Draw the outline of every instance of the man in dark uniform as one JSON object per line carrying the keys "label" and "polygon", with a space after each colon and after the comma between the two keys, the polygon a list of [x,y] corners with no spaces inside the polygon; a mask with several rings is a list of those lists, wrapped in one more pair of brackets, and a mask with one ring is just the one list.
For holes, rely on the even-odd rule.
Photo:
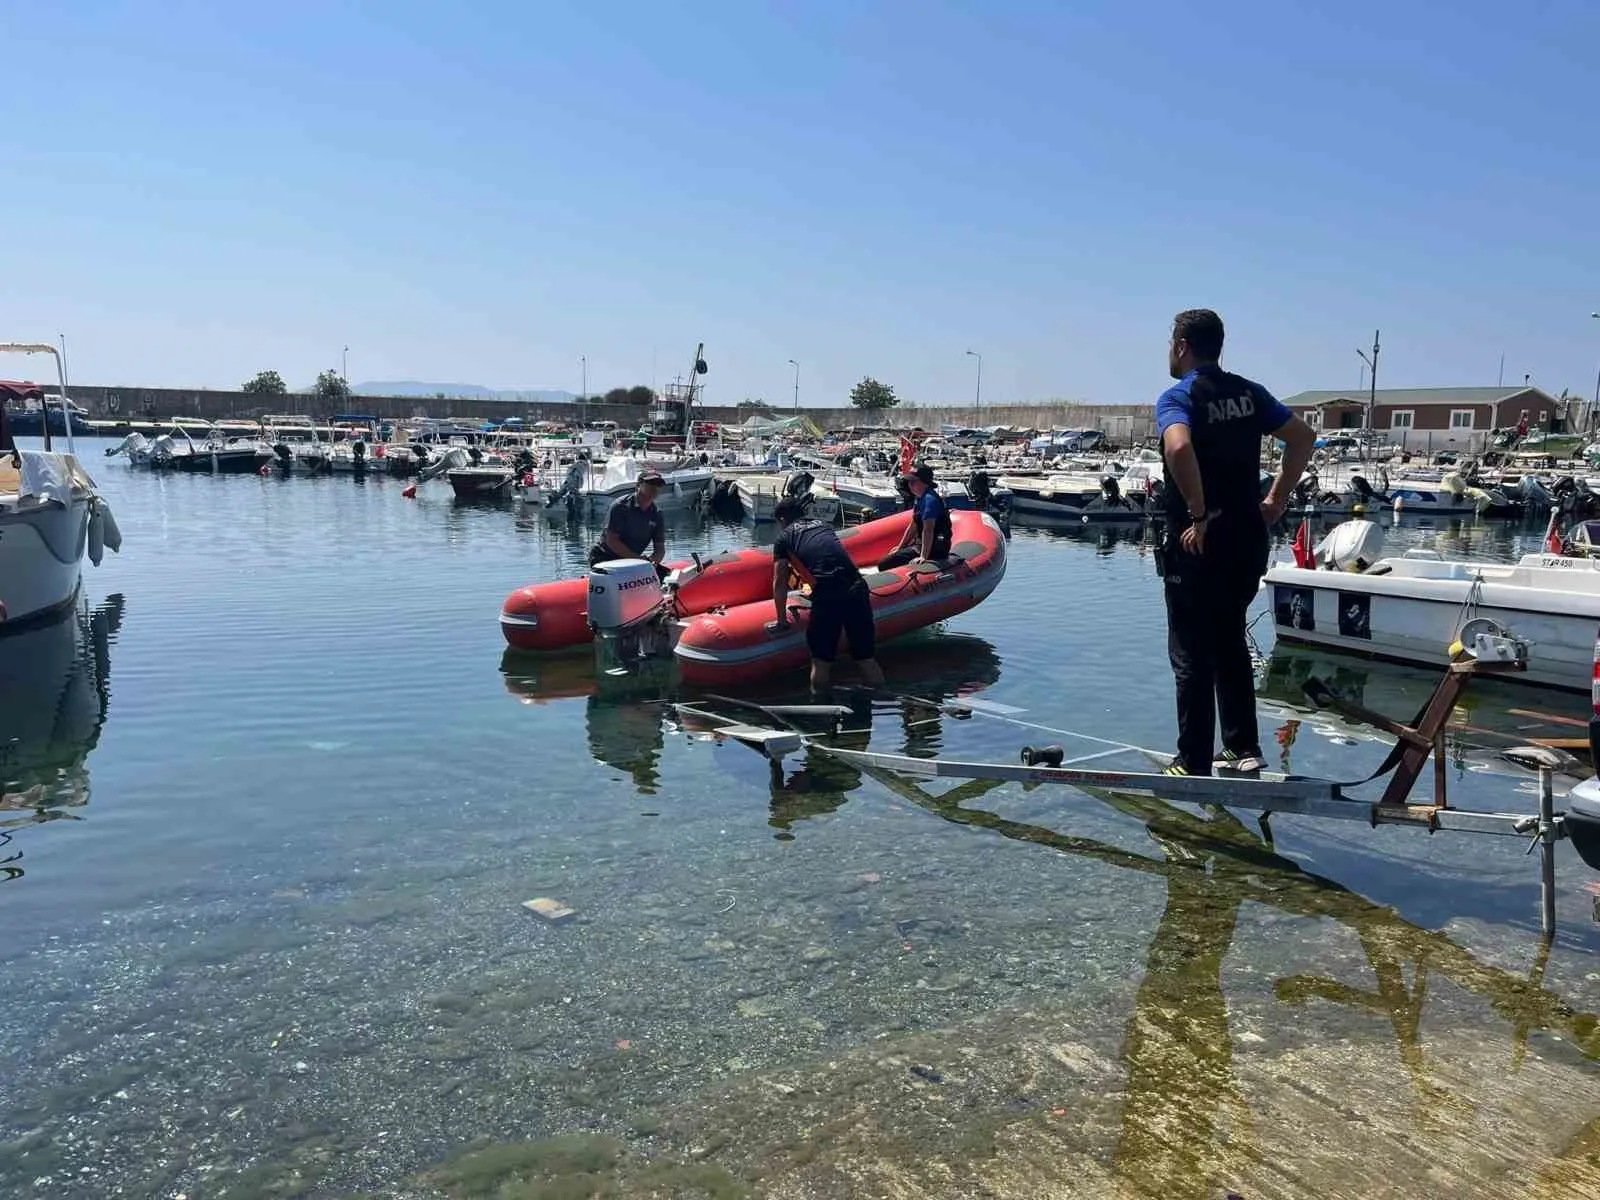
{"label": "man in dark uniform", "polygon": [[932,468],[921,463],[914,470],[902,476],[900,482],[912,498],[912,519],[898,547],[878,564],[879,570],[888,571],[914,561],[947,558],[950,552],[952,537],[952,527],[948,507],[937,489]]}
{"label": "man in dark uniform", "polygon": [[617,501],[611,507],[606,525],[599,542],[589,552],[589,566],[616,559],[645,557],[646,548],[650,547],[649,560],[655,567],[659,576],[665,577],[667,570],[662,563],[665,546],[665,525],[663,515],[654,501],[664,483],[663,477],[655,470],[645,470],[639,476],[634,494]]}
{"label": "man in dark uniform", "polygon": [[[1315,440],[1314,432],[1257,383],[1222,370],[1218,364],[1224,341],[1223,321],[1211,310],[1188,310],[1176,316],[1169,352],[1169,373],[1179,381],[1159,398],[1156,408],[1164,465],[1166,536],[1161,556],[1169,630],[1169,652],[1177,689],[1178,753],[1166,770],[1171,775],[1210,775],[1214,769],[1251,773],[1263,769],[1245,617],[1266,567],[1271,532],[1307,465]],[[1260,493],[1260,441],[1269,434],[1286,443],[1281,468],[1264,500]],[[1223,750],[1213,761],[1213,735],[1219,709]]]}
{"label": "man in dark uniform", "polygon": [[778,503],[775,512],[781,531],[774,545],[773,598],[778,619],[768,625],[776,632],[789,626],[787,609],[790,569],[812,588],[810,615],[805,637],[811,656],[811,686],[816,693],[827,689],[842,632],[866,684],[877,687],[885,681],[875,657],[875,626],[870,590],[830,524],[806,517],[802,501],[788,497]]}

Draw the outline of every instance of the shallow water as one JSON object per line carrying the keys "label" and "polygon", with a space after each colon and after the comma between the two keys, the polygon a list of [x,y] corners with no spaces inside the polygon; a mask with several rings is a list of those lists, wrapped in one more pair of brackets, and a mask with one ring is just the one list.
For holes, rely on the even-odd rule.
{"label": "shallow water", "polygon": [[[471,1194],[1051,1195],[1555,1195],[1592,1180],[1600,986],[1589,872],[1562,846],[1558,940],[1547,957],[1537,941],[1537,875],[1520,842],[1274,818],[1270,847],[1253,821],[1147,801],[984,785],[912,784],[807,752],[775,776],[757,755],[677,723],[660,679],[597,683],[587,652],[544,661],[507,658],[494,617],[511,588],[576,569],[593,531],[551,529],[535,513],[455,504],[441,484],[406,502],[391,479],[218,479],[136,474],[85,453],[113,501],[127,544],[87,576],[84,618],[0,647],[1,792],[24,797],[0,815],[6,1021],[0,1025],[0,1191],[37,1196]],[[1017,527],[1002,588],[975,611],[884,651],[894,689],[927,700],[968,693],[1022,711],[960,720],[886,699],[858,713],[848,745],[1013,762],[1020,744],[1056,738],[1019,720],[1163,749],[1173,735],[1160,589],[1137,535]],[[1263,667],[1264,730],[1295,771],[1351,778],[1377,766],[1383,743],[1300,705],[1299,682],[1316,672],[1373,707],[1407,716],[1433,684],[1429,673],[1277,651]],[[1473,806],[1531,808],[1531,783],[1493,759],[1494,734],[1463,732],[1453,750],[1452,795]],[[1538,529],[1403,518],[1390,541],[1502,559],[1537,546]],[[1585,717],[1582,699],[1484,684],[1462,714],[1475,729],[1527,734],[1511,707]],[[749,529],[684,517],[670,531],[673,554],[750,543]],[[577,916],[551,925],[520,907],[533,896],[560,899]],[[803,697],[793,678],[766,691]]]}

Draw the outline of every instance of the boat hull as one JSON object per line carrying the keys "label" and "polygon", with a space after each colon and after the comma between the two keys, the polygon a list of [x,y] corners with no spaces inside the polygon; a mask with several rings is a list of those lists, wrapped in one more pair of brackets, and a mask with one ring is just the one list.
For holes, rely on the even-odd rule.
{"label": "boat hull", "polygon": [[76,602],[89,524],[89,501],[79,496],[69,505],[51,503],[0,513],[0,605],[4,606],[5,619],[0,622],[0,634],[24,631],[57,618]]}
{"label": "boat hull", "polygon": [[1268,571],[1263,585],[1272,608],[1275,633],[1280,640],[1438,668],[1446,664],[1472,594],[1471,615],[1490,618],[1529,643],[1527,671],[1507,674],[1506,678],[1586,693],[1591,688],[1596,631],[1600,624],[1600,595],[1571,592],[1547,593],[1488,582],[1474,584],[1468,563],[1442,565],[1467,568],[1458,579],[1422,579],[1406,576],[1361,574],[1277,566]]}
{"label": "boat hull", "polygon": [[449,471],[447,477],[456,497],[466,499],[509,498],[515,477],[509,469],[464,468]]}
{"label": "boat hull", "polygon": [[[985,599],[1003,579],[1006,561],[1005,536],[998,523],[987,514],[965,511],[951,513],[954,550],[951,560],[942,567],[907,565],[892,571],[868,574],[878,639],[884,641],[965,612]],[[690,686],[715,687],[749,683],[804,666],[811,659],[804,635],[809,621],[808,604],[798,605],[789,629],[774,631],[767,627],[773,616],[771,599],[759,599],[716,613],[706,612],[685,621],[674,651],[681,680]]]}
{"label": "boat hull", "polygon": [[257,450],[224,450],[212,452],[198,450],[193,453],[174,455],[162,464],[180,472],[191,473],[233,475],[254,474],[273,461],[271,455]]}
{"label": "boat hull", "polygon": [[[588,576],[527,586],[513,593],[504,603],[500,618],[502,632],[509,645],[518,650],[547,652],[592,641],[587,612]],[[684,616],[707,612],[714,608],[738,606],[771,594],[773,556],[770,548],[757,547],[713,557],[698,564],[678,563],[671,567],[692,576],[679,584],[676,594],[676,612]],[[858,566],[873,566],[897,546],[911,517],[904,513],[844,530],[839,540]]]}
{"label": "boat hull", "polygon": [[[684,480],[675,480],[659,490],[654,503],[664,512],[690,511],[699,508],[715,479],[709,471]],[[636,484],[630,483],[606,490],[581,492],[590,513],[597,515],[606,515],[614,503],[634,494]]]}

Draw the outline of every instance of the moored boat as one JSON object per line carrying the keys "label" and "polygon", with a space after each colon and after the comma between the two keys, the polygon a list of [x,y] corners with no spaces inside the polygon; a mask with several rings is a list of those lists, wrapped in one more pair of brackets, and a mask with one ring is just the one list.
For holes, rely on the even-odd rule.
{"label": "moored boat", "polygon": [[[50,429],[46,426],[44,450],[16,450],[0,420],[0,634],[20,631],[59,617],[76,602],[80,585],[82,560],[86,553],[97,566],[106,547],[119,551],[122,537],[110,510],[74,454],[54,451]],[[56,347],[40,344],[0,344],[0,352],[55,355],[64,399],[66,392],[64,373]]]}
{"label": "moored boat", "polygon": [[1278,639],[1437,667],[1449,661],[1452,646],[1489,627],[1471,622],[1486,621],[1528,643],[1526,670],[1509,678],[1583,692],[1591,688],[1595,632],[1600,619],[1600,560],[1546,553],[1525,555],[1515,564],[1451,561],[1431,550],[1413,549],[1398,557],[1381,558],[1382,529],[1368,521],[1351,521],[1337,527],[1315,551],[1311,565],[1274,564],[1265,575]]}

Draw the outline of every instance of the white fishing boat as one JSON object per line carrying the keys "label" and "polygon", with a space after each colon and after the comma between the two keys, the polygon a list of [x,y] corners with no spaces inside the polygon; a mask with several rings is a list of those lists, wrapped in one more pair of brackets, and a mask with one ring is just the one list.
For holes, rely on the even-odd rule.
{"label": "white fishing boat", "polygon": [[1600,560],[1533,553],[1512,564],[1452,561],[1428,549],[1413,549],[1398,557],[1381,558],[1382,529],[1360,519],[1340,525],[1316,548],[1313,565],[1276,564],[1265,575],[1278,639],[1436,667],[1450,660],[1452,646],[1496,626],[1528,644],[1526,670],[1512,678],[1586,693],[1591,688],[1596,631],[1600,624]]}
{"label": "white fishing boat", "polygon": [[[45,423],[44,450],[22,450],[0,445],[0,634],[22,630],[60,616],[76,602],[81,580],[81,562],[86,553],[97,566],[106,547],[119,551],[122,537],[110,510],[73,452],[69,425],[66,453],[54,450],[49,423]],[[66,395],[65,371],[56,347],[39,344],[0,344],[0,352],[55,356],[63,399]]]}

